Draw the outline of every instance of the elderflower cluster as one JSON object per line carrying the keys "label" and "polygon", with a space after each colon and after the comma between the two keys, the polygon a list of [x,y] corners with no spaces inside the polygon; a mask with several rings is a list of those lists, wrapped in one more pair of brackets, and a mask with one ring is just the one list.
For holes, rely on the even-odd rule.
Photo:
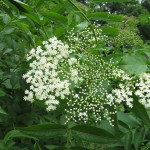
{"label": "elderflower cluster", "polygon": [[120,104],[127,104],[125,105],[131,108],[133,107],[133,101],[134,101],[133,97],[136,96],[138,97],[139,102],[147,108],[149,108],[150,106],[150,74],[148,73],[143,73],[139,75],[135,78],[139,77],[138,78],[136,81],[132,81],[132,78],[128,76],[122,76],[122,79],[126,78],[127,82],[122,84],[121,82],[118,87],[118,88],[113,89],[107,96],[108,102],[109,100],[109,105]]}
{"label": "elderflower cluster", "polygon": [[[93,32],[90,27],[87,27],[83,30],[79,32],[75,32],[75,30],[73,29],[69,32],[68,33],[67,37],[66,35],[67,41],[68,41],[71,48],[72,49],[74,49],[80,51],[87,49],[95,48],[97,45],[97,43],[101,43],[105,41],[106,41],[107,37],[107,36],[102,34],[102,30],[98,27],[100,26],[93,25],[93,29],[95,33],[95,35]],[[96,40],[95,38],[96,36]]]}
{"label": "elderflower cluster", "polygon": [[132,108],[133,106],[133,100],[132,96],[133,94],[132,89],[132,85],[128,85],[124,84],[121,83],[117,89],[113,89],[111,92],[111,94],[108,94],[107,97],[109,104],[110,105],[114,105],[114,103],[117,104],[125,103],[128,107]]}
{"label": "elderflower cluster", "polygon": [[48,111],[56,109],[56,107],[59,103],[59,98],[62,99],[70,95],[70,91],[69,87],[71,84],[71,82],[76,83],[81,79],[79,78],[78,77],[78,72],[74,67],[77,63],[77,59],[73,57],[70,57],[72,51],[70,51],[68,45],[63,43],[60,41],[55,37],[48,39],[48,41],[44,41],[42,46],[38,46],[36,49],[32,49],[27,56],[27,61],[31,61],[29,67],[30,65],[30,70],[22,77],[27,80],[25,81],[30,84],[30,89],[25,91],[26,97],[25,95],[24,100],[27,100],[32,102],[37,99],[45,102]]}
{"label": "elderflower cluster", "polygon": [[[86,52],[82,52],[82,56],[78,59],[79,65],[80,66],[76,66],[80,77],[82,77],[83,80],[82,85],[77,88],[71,93],[72,97],[67,103],[68,106],[66,110],[67,117],[67,121],[68,123],[71,119],[72,120],[76,122],[82,122],[86,123],[91,121],[92,119],[96,122],[100,122],[103,118],[107,119],[113,126],[113,120],[110,115],[117,113],[116,112],[116,104],[113,99],[112,103],[109,97],[110,95],[107,97],[109,89],[111,88],[111,80],[117,79],[119,80],[123,75],[123,79],[126,80],[128,79],[126,73],[117,68],[111,60],[109,62],[105,62],[101,57],[102,56],[94,55],[90,54]],[[124,99],[117,103],[120,103],[126,100],[128,105],[132,105],[132,100],[127,97],[124,96]],[[120,85],[120,88],[122,88],[122,95],[125,91],[126,92],[130,95],[131,94],[128,88],[124,89],[123,85]],[[111,105],[115,108],[114,110],[108,110]],[[117,95],[117,90],[116,93],[115,92],[113,93]]]}
{"label": "elderflower cluster", "polygon": [[139,102],[145,106],[146,108],[150,107],[150,74],[146,73],[144,73],[140,75],[139,78],[138,82],[135,84],[135,90],[136,88],[135,95],[139,97]]}

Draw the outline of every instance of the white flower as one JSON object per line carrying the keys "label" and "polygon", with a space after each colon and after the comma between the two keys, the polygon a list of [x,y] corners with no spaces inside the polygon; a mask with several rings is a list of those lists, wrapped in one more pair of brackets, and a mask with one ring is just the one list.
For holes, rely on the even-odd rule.
{"label": "white flower", "polygon": [[70,58],[68,61],[69,65],[72,65],[77,63],[77,59],[75,58]]}
{"label": "white flower", "polygon": [[[43,46],[39,46],[38,45],[36,49],[31,49],[31,50],[27,56],[27,60],[33,59],[33,61],[29,64],[30,68],[30,69],[23,77],[26,81],[26,82],[30,84],[30,90],[26,90],[24,100],[27,100],[33,102],[35,98],[36,99],[40,100],[45,102],[48,111],[56,109],[56,106],[60,104],[59,103],[58,97],[63,100],[64,99],[71,93],[69,88],[70,84],[70,78],[74,77],[74,75],[77,81],[78,79],[78,71],[74,69],[70,66],[68,60],[71,53],[70,54],[68,45],[63,43],[60,41],[55,37],[48,39],[48,41],[43,41]],[[66,67],[70,68],[68,69],[70,70],[66,70]]]}
{"label": "white flower", "polygon": [[75,69],[71,71],[71,74],[73,77],[78,75],[78,71]]}
{"label": "white flower", "polygon": [[148,73],[144,73],[139,76],[139,79],[138,83],[135,84],[136,92],[135,90],[135,95],[139,97],[139,100],[141,104],[143,104],[147,109],[150,105],[150,98],[149,100],[150,96],[150,74]]}

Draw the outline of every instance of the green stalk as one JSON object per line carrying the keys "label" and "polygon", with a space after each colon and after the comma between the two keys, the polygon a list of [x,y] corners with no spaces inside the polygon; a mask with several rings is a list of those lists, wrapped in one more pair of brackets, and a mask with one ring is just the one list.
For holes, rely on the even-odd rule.
{"label": "green stalk", "polygon": [[93,26],[90,21],[80,8],[79,8],[70,0],[67,1],[76,8],[87,21],[89,24],[92,31],[93,32],[96,44],[98,47],[98,43],[95,31],[94,30]]}

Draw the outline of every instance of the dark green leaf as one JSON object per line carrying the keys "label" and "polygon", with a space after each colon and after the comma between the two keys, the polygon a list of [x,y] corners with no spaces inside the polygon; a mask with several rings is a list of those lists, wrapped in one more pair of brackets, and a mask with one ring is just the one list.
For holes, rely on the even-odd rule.
{"label": "dark green leaf", "polygon": [[135,150],[139,150],[142,143],[144,139],[145,133],[145,129],[143,126],[142,128],[140,127],[136,129],[134,136],[134,140],[133,145],[134,143]]}
{"label": "dark green leaf", "polygon": [[57,2],[59,2],[62,6],[68,10],[75,11],[80,11],[75,7],[76,6],[72,4],[74,3],[72,3],[68,0],[57,0]]}
{"label": "dark green leaf", "polygon": [[14,11],[18,13],[19,13],[19,11],[17,7],[17,6],[14,5],[11,0],[3,0],[4,3],[8,5],[8,7],[12,8],[13,10]]}
{"label": "dark green leaf", "polygon": [[135,115],[142,120],[143,120],[143,123],[148,126],[150,127],[150,119],[144,106],[136,99],[135,99],[133,103],[133,109],[132,110]]}
{"label": "dark green leaf", "polygon": [[119,15],[114,14],[110,14],[106,12],[98,12],[94,13],[90,13],[88,16],[89,19],[92,20],[97,20],[112,21],[118,22],[122,21],[123,17]]}
{"label": "dark green leaf", "polygon": [[26,13],[24,14],[34,22],[40,25],[41,25],[41,21],[39,17],[40,16],[35,15],[37,14]]}
{"label": "dark green leaf", "polygon": [[92,2],[94,3],[107,2],[128,2],[132,0],[93,0]]}
{"label": "dark green leaf", "polygon": [[5,143],[9,141],[10,139],[22,137],[31,139],[38,140],[36,138],[31,135],[31,136],[25,134],[18,130],[11,130],[13,131],[9,131],[4,138]]}
{"label": "dark green leaf", "polygon": [[62,7],[62,5],[60,4],[55,5],[52,9],[51,7],[50,12],[58,12]]}
{"label": "dark green leaf", "polygon": [[87,141],[95,143],[103,144],[116,142],[117,139],[116,139],[114,135],[113,135],[107,131],[103,129],[95,127],[83,125],[80,125],[73,127],[72,130],[75,135],[76,136],[81,139]]}
{"label": "dark green leaf", "polygon": [[124,149],[127,150],[131,150],[132,138],[132,132],[131,131],[127,133],[124,138]]}
{"label": "dark green leaf", "polygon": [[8,115],[3,109],[0,105],[0,114]]}
{"label": "dark green leaf", "polygon": [[26,11],[31,12],[32,10],[32,8],[28,5],[24,3],[19,0],[12,0],[14,1],[9,0],[10,2],[16,6],[21,6],[18,8],[22,8]]}
{"label": "dark green leaf", "polygon": [[72,147],[69,149],[74,150],[89,150],[89,149],[77,146],[76,147]]}
{"label": "dark green leaf", "polygon": [[34,125],[22,128],[17,128],[19,129],[24,133],[28,135],[31,135],[35,137],[44,138],[42,137],[47,138],[59,136],[63,136],[66,132],[66,127],[64,125],[52,124],[37,124],[39,125]]}
{"label": "dark green leaf", "polygon": [[66,26],[67,24],[67,20],[65,16],[64,18],[64,16],[54,12],[43,12],[42,15],[50,19],[50,20],[55,22],[61,25]]}
{"label": "dark green leaf", "polygon": [[3,96],[7,95],[6,94],[4,91],[0,90],[0,97]]}

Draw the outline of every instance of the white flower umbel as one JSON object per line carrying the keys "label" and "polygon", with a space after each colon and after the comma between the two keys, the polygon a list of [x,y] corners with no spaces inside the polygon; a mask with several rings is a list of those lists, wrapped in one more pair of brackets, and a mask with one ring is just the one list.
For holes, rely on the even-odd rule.
{"label": "white flower umbel", "polygon": [[[114,98],[115,94],[117,97],[117,92],[116,90],[116,95],[114,90],[114,95],[110,94],[108,96],[108,91],[111,87],[112,81],[115,80],[123,81],[127,80],[127,82],[129,78],[125,72],[117,68],[111,60],[107,62],[106,62],[98,55],[94,55],[83,51],[80,56],[78,60],[78,64],[75,69],[71,72],[72,77],[80,76],[83,80],[82,84],[71,93],[72,97],[68,102],[67,105],[68,105],[68,109],[66,109],[67,117],[67,121],[74,120],[72,121],[79,122],[77,121],[86,123],[92,120],[95,122],[100,122],[103,118],[107,119],[110,123],[111,124],[113,124],[113,121],[110,116],[115,113],[116,113],[117,98],[116,96],[116,101],[115,103]],[[126,89],[120,85],[121,90],[120,97],[122,96],[124,99],[117,102],[120,103],[125,102],[128,106],[132,107],[132,99],[128,99],[127,95],[123,94],[127,92],[128,95],[131,95],[130,90],[127,86]],[[110,105],[114,107],[114,110],[109,110]]]}
{"label": "white flower umbel", "polygon": [[[102,34],[102,31],[99,26],[93,25],[93,29],[95,33],[95,36],[94,34],[90,27],[86,27],[86,28],[78,32],[76,32],[73,28],[69,33],[68,31],[68,35],[66,37],[68,41],[71,48],[72,49],[76,50],[81,51],[94,48],[98,45],[96,43],[100,43],[105,41],[109,38],[106,35]],[[95,38],[96,35],[96,40]],[[97,39],[97,42],[96,41]]]}
{"label": "white flower umbel", "polygon": [[128,107],[132,108],[133,106],[133,97],[132,99],[133,94],[133,90],[132,85],[128,84],[127,85],[125,84],[121,84],[123,83],[119,84],[118,88],[112,90],[111,92],[112,93],[107,95],[108,103],[109,105],[120,104],[125,103]]}
{"label": "white flower umbel", "polygon": [[36,49],[32,49],[27,56],[27,61],[30,61],[30,69],[23,77],[26,81],[26,82],[30,84],[30,89],[25,91],[26,97],[25,95],[24,100],[28,100],[28,101],[32,102],[37,99],[38,100],[44,101],[47,106],[48,111],[56,109],[57,105],[59,104],[59,100],[57,99],[64,99],[70,95],[70,91],[69,87],[72,82],[74,83],[78,83],[79,79],[77,70],[74,69],[74,65],[78,64],[77,63],[77,59],[73,57],[70,57],[72,51],[70,51],[68,45],[63,43],[60,41],[55,37],[54,37],[47,40],[49,41],[44,41],[42,46],[38,46]]}
{"label": "white flower umbel", "polygon": [[135,90],[136,88],[135,95],[139,97],[139,102],[145,106],[146,108],[150,107],[150,74],[148,73],[144,73],[140,75],[138,81],[135,85]]}

